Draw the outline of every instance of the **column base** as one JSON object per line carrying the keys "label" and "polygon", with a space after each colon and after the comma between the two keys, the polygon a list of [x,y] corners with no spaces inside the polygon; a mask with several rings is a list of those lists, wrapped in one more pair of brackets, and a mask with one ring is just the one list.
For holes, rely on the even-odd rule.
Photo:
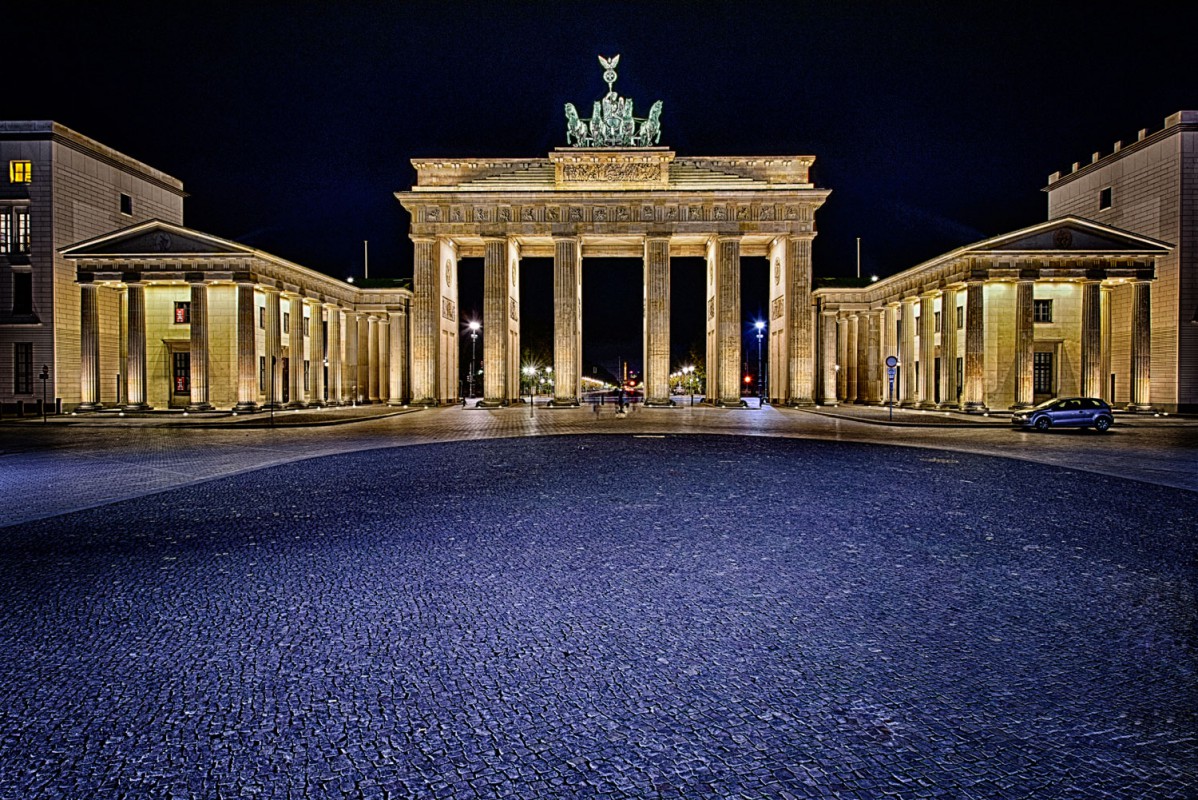
{"label": "column base", "polygon": [[259,409],[257,404],[253,402],[243,402],[235,405],[232,410],[238,413],[256,413]]}
{"label": "column base", "polygon": [[259,407],[263,411],[274,411],[281,410],[285,407],[280,403],[266,403]]}
{"label": "column base", "polygon": [[386,404],[392,407],[401,407],[407,405],[400,399],[389,399]]}
{"label": "column base", "polygon": [[1126,411],[1134,413],[1154,413],[1157,409],[1149,404],[1143,404],[1129,403],[1126,407]]}
{"label": "column base", "polygon": [[[772,401],[767,401],[772,405],[783,405],[794,408],[803,407],[814,407],[818,404],[813,400],[805,398],[792,399],[784,403]],[[823,405],[836,405],[838,401],[832,400],[825,400]]]}
{"label": "column base", "polygon": [[659,399],[647,399],[642,403],[646,407],[660,407],[664,408],[675,407],[677,404],[671,399],[667,399],[663,400]]}
{"label": "column base", "polygon": [[494,400],[482,399],[476,404],[476,408],[490,409],[493,408],[502,408],[510,406],[510,401],[502,400]]}
{"label": "column base", "polygon": [[314,401],[308,403],[306,407],[313,408],[320,408],[325,407],[326,403],[322,401]]}
{"label": "column base", "polygon": [[340,401],[334,400],[328,400],[324,402],[325,407],[332,408],[339,407],[344,404]]}
{"label": "column base", "polygon": [[289,410],[296,410],[305,408],[308,406],[302,401],[297,400],[288,402],[284,407]]}
{"label": "column base", "polygon": [[548,408],[576,408],[580,407],[580,401],[576,398],[557,399],[555,398],[546,403]]}
{"label": "column base", "polygon": [[938,404],[932,401],[921,401],[914,405],[915,408],[921,410],[935,410],[938,408]]}
{"label": "column base", "polygon": [[742,399],[734,401],[719,400],[714,403],[715,406],[721,408],[736,408],[734,409],[748,408],[748,402]]}
{"label": "column base", "polygon": [[77,413],[81,413],[94,412],[104,410],[104,406],[99,403],[88,403],[79,405],[73,410]]}
{"label": "column base", "polygon": [[967,402],[963,404],[962,409],[965,413],[975,414],[988,413],[989,409],[983,403],[977,402]]}
{"label": "column base", "polygon": [[1009,410],[1014,411],[1026,410],[1034,407],[1034,404],[1028,403],[1016,403],[1009,407]]}
{"label": "column base", "polygon": [[210,403],[206,402],[194,403],[188,405],[185,410],[189,412],[195,412],[210,411],[214,410],[214,406]]}
{"label": "column base", "polygon": [[937,410],[958,410],[959,406],[955,403],[942,403],[937,406]]}
{"label": "column base", "polygon": [[126,404],[120,408],[121,411],[130,412],[140,412],[153,410],[151,406],[145,403],[138,403],[136,404]]}

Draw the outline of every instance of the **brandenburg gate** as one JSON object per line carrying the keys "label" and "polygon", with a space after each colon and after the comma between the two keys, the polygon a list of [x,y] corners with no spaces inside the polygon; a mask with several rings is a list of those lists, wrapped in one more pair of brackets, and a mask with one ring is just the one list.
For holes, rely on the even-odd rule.
{"label": "brandenburg gate", "polygon": [[619,56],[600,60],[609,91],[585,120],[567,103],[567,145],[542,158],[413,159],[418,176],[415,188],[395,194],[411,217],[410,235],[415,247],[411,388],[413,403],[433,405],[458,400],[458,263],[461,258],[484,258],[483,407],[501,407],[518,399],[520,391],[519,265],[524,257],[553,257],[555,405],[578,405],[581,393],[583,258],[636,257],[643,258],[644,390],[647,405],[670,405],[670,272],[672,256],[706,258],[706,394],[709,402],[725,406],[741,406],[741,345],[740,258],[765,256],[769,264],[769,392],[774,402],[801,405],[815,402],[816,310],[812,296],[811,244],[816,234],[814,216],[831,191],[815,188],[808,178],[813,156],[681,157],[660,144],[660,100],[645,118],[633,117],[633,102],[613,90]]}

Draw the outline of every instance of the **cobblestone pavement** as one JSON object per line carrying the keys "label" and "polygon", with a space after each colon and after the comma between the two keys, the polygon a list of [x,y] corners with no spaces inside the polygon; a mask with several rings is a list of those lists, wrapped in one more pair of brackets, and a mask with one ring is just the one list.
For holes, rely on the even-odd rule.
{"label": "cobblestone pavement", "polygon": [[1056,467],[966,453],[770,437],[641,435],[492,440],[347,453],[250,472],[0,531],[0,798],[860,798],[1184,798],[1198,788],[1197,494]]}
{"label": "cobblestone pavement", "polygon": [[[710,408],[636,409],[620,418],[610,405],[597,409],[514,408],[489,411],[453,407],[397,413],[384,407],[278,413],[280,428],[261,428],[266,416],[255,416],[248,427],[224,417],[77,418],[0,423],[0,523],[30,520],[250,470],[318,456],[392,446],[493,438],[577,434],[728,434],[880,443],[1006,456],[1198,491],[1198,422],[1192,420],[1121,417],[1109,435],[1069,429],[1041,434],[1011,430],[1006,424],[955,414],[957,424],[891,427],[880,423],[884,409],[856,407],[807,411],[772,408],[732,410]],[[320,423],[314,427],[302,427],[305,421]],[[908,411],[909,419],[924,416]]]}

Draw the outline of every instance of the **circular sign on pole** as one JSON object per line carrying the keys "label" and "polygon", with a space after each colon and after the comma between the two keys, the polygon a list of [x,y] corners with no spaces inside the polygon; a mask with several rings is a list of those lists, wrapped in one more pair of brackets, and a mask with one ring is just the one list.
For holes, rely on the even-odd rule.
{"label": "circular sign on pole", "polygon": [[886,367],[893,368],[898,365],[898,360],[896,356],[890,355],[885,360]]}

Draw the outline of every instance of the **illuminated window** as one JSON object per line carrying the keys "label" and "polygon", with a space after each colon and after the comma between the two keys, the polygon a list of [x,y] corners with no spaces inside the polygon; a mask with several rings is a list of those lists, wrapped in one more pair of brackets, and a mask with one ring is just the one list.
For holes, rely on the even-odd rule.
{"label": "illuminated window", "polygon": [[1033,318],[1035,323],[1052,323],[1052,299],[1045,300],[1033,300]]}
{"label": "illuminated window", "polygon": [[0,253],[10,253],[13,239],[12,218],[11,208],[6,207],[0,207]]}
{"label": "illuminated window", "polygon": [[20,253],[29,253],[31,248],[30,219],[28,207],[18,206],[13,209],[13,218],[15,234],[11,252]]}
{"label": "illuminated window", "polygon": [[32,342],[18,342],[13,344],[14,362],[14,394],[32,394],[33,371],[32,350]]}
{"label": "illuminated window", "polygon": [[190,352],[175,352],[173,355],[173,392],[177,395],[190,393]]}
{"label": "illuminated window", "polygon": [[1100,190],[1099,201],[1099,210],[1104,210],[1112,208],[1112,187],[1108,187]]}
{"label": "illuminated window", "polygon": [[120,195],[119,201],[120,213],[127,215],[132,215],[133,211],[132,197],[126,194],[122,193]]}
{"label": "illuminated window", "polygon": [[10,182],[15,183],[29,183],[32,179],[32,166],[30,161],[13,160],[9,162],[9,172]]}
{"label": "illuminated window", "polygon": [[174,304],[174,322],[177,324],[190,324],[190,302],[186,301],[176,301]]}

